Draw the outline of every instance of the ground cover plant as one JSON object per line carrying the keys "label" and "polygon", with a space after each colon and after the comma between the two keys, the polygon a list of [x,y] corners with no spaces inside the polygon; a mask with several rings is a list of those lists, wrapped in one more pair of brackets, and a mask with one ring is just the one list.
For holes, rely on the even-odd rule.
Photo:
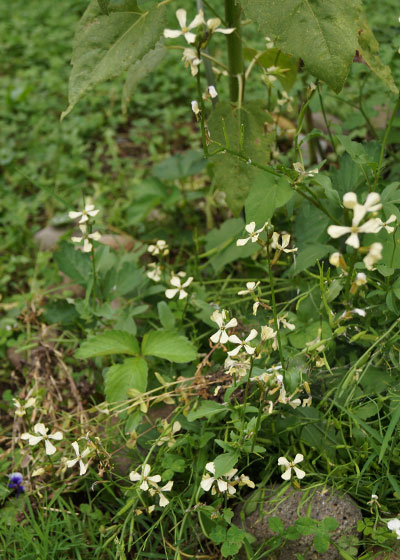
{"label": "ground cover plant", "polygon": [[[12,12],[0,5],[0,28],[7,55],[1,60],[1,255],[0,380],[3,399],[1,405],[0,557],[24,559],[235,558],[282,558],[292,542],[300,543],[296,557],[395,558],[400,531],[399,425],[400,411],[399,330],[400,291],[399,190],[400,25],[394,1],[321,3],[253,0],[214,2],[123,0],[77,0],[23,4],[17,0]],[[343,534],[336,517],[314,515],[313,498],[333,492],[351,497],[361,513],[352,534]],[[244,521],[256,511],[268,518],[269,533],[260,541]],[[275,511],[294,494],[302,501],[290,526]]]}

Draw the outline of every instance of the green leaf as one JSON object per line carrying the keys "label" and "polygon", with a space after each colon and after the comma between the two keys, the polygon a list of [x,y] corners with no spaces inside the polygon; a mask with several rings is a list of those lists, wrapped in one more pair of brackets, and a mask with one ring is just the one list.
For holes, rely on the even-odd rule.
{"label": "green leaf", "polygon": [[318,335],[322,339],[329,338],[333,335],[330,327],[328,323],[324,321],[315,321],[308,325],[304,326],[300,324],[296,325],[296,329],[289,334],[289,340],[292,345],[296,348],[301,349],[305,348],[306,344],[313,341],[317,339]]}
{"label": "green leaf", "polygon": [[203,152],[196,150],[188,150],[183,153],[176,154],[161,161],[153,166],[152,171],[152,175],[157,178],[164,181],[166,180],[170,181],[178,179],[182,179],[202,172],[206,166],[208,161],[204,156]]}
{"label": "green leaf", "polygon": [[172,330],[160,330],[156,331],[150,331],[144,335],[142,343],[142,352],[144,356],[149,355],[157,357],[178,363],[185,363],[195,360],[197,356],[197,351],[193,344],[184,336]]}
{"label": "green leaf", "polygon": [[234,467],[237,462],[239,458],[239,453],[226,453],[217,456],[214,460],[215,473],[215,477],[218,478],[224,475]]}
{"label": "green leaf", "polygon": [[299,517],[295,522],[295,528],[303,535],[310,535],[315,533],[317,525],[315,520],[311,518],[307,517]]}
{"label": "green leaf", "polygon": [[317,260],[318,260],[324,257],[330,252],[336,250],[331,245],[327,245],[318,243],[312,243],[314,244],[307,245],[300,251],[298,252],[295,263],[294,267],[294,275],[298,274],[304,270],[316,264]]}
{"label": "green leaf", "polygon": [[210,538],[214,543],[219,544],[223,543],[226,539],[226,529],[220,525],[218,525],[214,527],[210,533]]}
{"label": "green leaf", "polygon": [[97,0],[98,3],[101,10],[103,14],[108,15],[109,11],[108,12],[108,7],[110,3],[110,0]]}
{"label": "green leaf", "polygon": [[65,117],[73,108],[80,98],[100,83],[119,75],[144,57],[155,46],[161,35],[166,23],[166,6],[159,6],[142,13],[137,6],[136,0],[122,0],[108,5],[109,15],[103,14],[97,0],[92,0],[79,22],[75,38],[69,87],[69,104],[66,110],[62,114],[61,118]]}
{"label": "green leaf", "polygon": [[381,80],[392,93],[398,95],[399,91],[394,81],[391,69],[388,65],[383,64],[379,56],[379,44],[368,24],[365,14],[361,14],[359,21],[359,28],[358,40],[360,53],[372,72]]}
{"label": "green leaf", "polygon": [[242,0],[242,5],[247,17],[251,18],[258,26],[262,33],[274,40],[276,47],[297,58],[301,58],[309,72],[323,80],[336,92],[340,91],[349,72],[358,44],[358,33],[357,20],[361,12],[361,6],[359,0],[335,0],[334,2],[309,0]]}
{"label": "green leaf", "polygon": [[[240,110],[232,108],[229,102],[220,102],[212,112],[208,121],[211,139],[225,146],[226,142],[224,131],[224,126],[230,149],[244,154],[248,162],[228,153],[220,153],[211,158],[214,163],[214,183],[216,188],[226,193],[226,200],[234,215],[238,215],[242,209],[247,195],[249,186],[258,175],[264,176],[268,173],[259,170],[251,165],[251,160],[264,166],[268,165],[274,134],[265,132],[264,123],[268,117],[260,107],[260,103],[256,102],[245,105]],[[220,147],[211,145],[212,149]],[[241,143],[241,133],[243,137]]]}
{"label": "green leaf", "polygon": [[315,534],[315,535],[313,543],[315,549],[318,553],[322,553],[326,552],[329,548],[330,544],[330,540],[329,536],[325,533],[319,532]]}
{"label": "green leaf", "polygon": [[168,305],[165,301],[160,301],[157,305],[158,313],[162,326],[167,329],[173,329],[175,325],[175,319],[174,315]]}
{"label": "green leaf", "polygon": [[255,221],[260,227],[272,217],[275,210],[288,202],[293,197],[294,192],[287,179],[264,173],[262,175],[258,175],[255,180],[250,186],[250,190],[245,202],[246,222]]}
{"label": "green leaf", "polygon": [[95,336],[82,343],[81,346],[75,355],[81,359],[85,359],[100,356],[106,356],[114,354],[126,354],[136,356],[139,352],[139,347],[137,339],[130,333],[122,331],[108,331]]}
{"label": "green leaf", "polygon": [[87,286],[88,280],[92,272],[92,267],[89,255],[77,249],[72,245],[65,242],[61,242],[59,250],[54,254],[54,259],[61,272],[62,272],[72,280],[77,283],[83,286]]}
{"label": "green leaf", "polygon": [[142,358],[138,357],[136,358],[128,358],[121,364],[117,364],[109,368],[106,374],[105,383],[105,392],[106,400],[111,403],[125,400],[128,398],[127,391],[130,389],[135,389],[143,394],[147,388],[147,379],[148,369],[146,361]]}
{"label": "green leaf", "polygon": [[281,535],[283,534],[284,530],[284,526],[282,520],[278,517],[269,517],[268,520],[268,525],[270,530]]}
{"label": "green leaf", "polygon": [[157,44],[155,48],[146,53],[142,59],[134,63],[128,70],[126,79],[122,93],[122,111],[126,113],[130,101],[140,81],[158,67],[168,52],[166,48],[161,44]]}
{"label": "green leaf", "polygon": [[224,416],[228,411],[226,406],[217,402],[213,401],[203,400],[197,408],[198,409],[191,409],[187,417],[188,422],[192,422],[196,420],[196,419],[204,417],[209,418],[217,414],[224,413]]}
{"label": "green leaf", "polygon": [[389,443],[392,437],[393,433],[395,429],[398,425],[400,418],[400,400],[396,400],[395,408],[392,414],[390,423],[386,431],[381,447],[379,455],[379,462],[381,462],[384,456]]}
{"label": "green leaf", "polygon": [[323,529],[329,532],[335,531],[339,526],[338,522],[335,518],[331,517],[326,517],[321,521],[321,525]]}

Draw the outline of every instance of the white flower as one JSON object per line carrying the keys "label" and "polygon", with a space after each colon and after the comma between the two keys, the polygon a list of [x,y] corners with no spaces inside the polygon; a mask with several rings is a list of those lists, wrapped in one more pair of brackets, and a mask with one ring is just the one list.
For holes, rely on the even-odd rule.
{"label": "white flower", "polygon": [[224,344],[227,342],[229,337],[225,329],[236,327],[237,325],[237,321],[234,317],[227,322],[227,314],[226,310],[222,310],[222,313],[217,310],[213,312],[210,318],[213,321],[218,324],[219,330],[210,337],[210,340],[215,344],[219,343]]}
{"label": "white flower", "polygon": [[244,377],[250,369],[250,363],[249,359],[246,354],[246,359],[241,359],[240,361],[231,359],[228,355],[224,363],[224,368],[227,374],[232,375],[237,375],[240,377]]}
{"label": "white flower", "polygon": [[196,39],[196,35],[190,31],[196,28],[203,24],[204,24],[204,18],[202,10],[196,15],[192,22],[188,25],[186,24],[187,20],[187,14],[186,10],[182,9],[178,9],[176,12],[176,16],[181,29],[177,30],[164,29],[164,38],[176,38],[182,35],[184,36],[186,41],[190,44],[194,43]]}
{"label": "white flower", "polygon": [[77,441],[75,441],[71,444],[75,452],[76,456],[76,458],[67,461],[66,464],[68,468],[72,468],[75,464],[79,462],[80,470],[80,475],[82,476],[87,473],[88,464],[84,465],[83,459],[89,455],[91,450],[88,446],[81,454],[79,450],[79,445]]}
{"label": "white flower", "polygon": [[281,324],[284,326],[282,327],[290,330],[295,330],[295,325],[287,321],[286,318],[287,314],[284,315],[277,318],[278,326]]}
{"label": "white flower", "polygon": [[208,92],[211,98],[216,98],[218,95],[216,88],[212,85],[210,86],[208,86]]}
{"label": "white flower", "polygon": [[269,49],[274,47],[274,41],[272,41],[270,37],[266,36],[265,38],[266,42],[266,48]]}
{"label": "white flower", "polygon": [[131,481],[136,482],[141,481],[139,488],[145,491],[149,491],[149,483],[154,487],[158,488],[157,483],[161,481],[161,475],[148,476],[151,470],[150,464],[144,464],[142,467],[142,472],[141,474],[135,471],[130,472],[129,477]]}
{"label": "white flower", "polygon": [[195,100],[194,99],[191,103],[191,107],[193,112],[196,116],[199,115],[200,111],[200,109],[197,101]]}
{"label": "white flower", "polygon": [[175,295],[179,293],[179,299],[183,299],[189,295],[184,289],[189,286],[193,280],[193,277],[189,277],[182,285],[180,276],[176,275],[170,279],[170,284],[175,287],[166,290],[165,294],[168,299],[172,299]]}
{"label": "white flower", "polygon": [[[288,253],[297,251],[297,248],[291,249],[287,249],[288,246],[290,242],[290,238],[291,238],[290,234],[285,233],[279,234],[278,232],[274,232],[272,235],[272,248],[275,249]],[[279,238],[281,234],[282,240],[282,244],[279,243]]]}
{"label": "white flower", "polygon": [[169,501],[164,495],[162,492],[170,491],[171,490],[173,485],[173,481],[170,481],[162,487],[160,488],[150,488],[149,491],[150,495],[158,494],[159,498],[159,503],[160,507],[164,507],[168,505]]}
{"label": "white flower", "polygon": [[275,338],[277,334],[270,326],[262,326],[261,329],[261,340],[264,341]]}
{"label": "white flower", "polygon": [[[212,495],[216,494],[216,489],[214,483],[215,481],[220,493],[226,492],[231,495],[232,495],[236,492],[236,488],[230,484],[230,481],[234,476],[237,472],[237,469],[232,469],[224,475],[225,480],[222,478],[215,478],[215,476],[211,476],[207,473],[203,475],[202,480],[200,484],[201,488],[206,492],[211,490]],[[214,462],[208,462],[205,467],[207,471],[213,475],[215,475],[215,467]]]}
{"label": "white flower", "polygon": [[256,224],[253,220],[253,222],[251,222],[245,226],[245,230],[249,233],[249,237],[237,240],[236,243],[237,246],[245,246],[250,239],[254,244],[258,239],[260,234],[265,228],[267,226],[268,222],[265,223],[260,229],[256,230]]}
{"label": "white flower", "polygon": [[339,267],[340,265],[341,259],[342,257],[340,252],[335,252],[331,254],[329,258],[329,262],[332,266]]}
{"label": "white flower", "polygon": [[75,220],[75,219],[80,218],[78,222],[78,224],[83,224],[88,221],[90,217],[94,217],[98,214],[99,210],[95,209],[94,205],[92,204],[86,204],[83,211],[80,212],[72,211],[69,212],[69,218]]}
{"label": "white flower", "polygon": [[87,228],[86,224],[81,224],[83,225],[79,225],[79,229],[80,229],[82,234],[81,237],[71,237],[71,240],[76,243],[80,243],[82,240],[84,241],[83,250],[86,253],[92,251],[92,245],[90,240],[99,241],[101,238],[101,234],[98,232],[87,234]]}
{"label": "white flower", "polygon": [[38,435],[33,435],[28,433],[24,433],[20,436],[22,440],[28,440],[29,445],[33,446],[37,445],[40,441],[44,441],[46,454],[51,455],[56,452],[56,447],[48,439],[58,440],[58,441],[63,439],[63,434],[59,431],[53,434],[47,435],[48,430],[43,423],[38,423],[33,427],[33,431]]}
{"label": "white flower", "polygon": [[361,286],[366,284],[367,282],[367,277],[365,273],[361,272],[356,274],[355,283],[357,286]]}
{"label": "white flower", "polygon": [[169,254],[169,248],[165,240],[158,240],[153,246],[153,244],[148,246],[148,252],[154,256],[161,254],[164,256]]}
{"label": "white flower", "polygon": [[360,233],[377,233],[381,228],[379,220],[375,218],[370,219],[360,226],[359,224],[367,212],[373,212],[381,208],[382,204],[378,203],[380,197],[378,193],[370,193],[367,197],[366,202],[362,205],[358,204],[356,194],[348,191],[343,197],[343,206],[353,210],[352,226],[342,226],[332,225],[328,227],[328,234],[333,238],[337,238],[350,232],[350,236],[346,239],[346,243],[356,249],[360,248],[360,243],[358,235]]}
{"label": "white flower", "polygon": [[396,215],[392,214],[384,223],[379,217],[378,220],[382,230],[384,227],[389,234],[394,233],[395,227],[387,225],[388,224],[397,221],[397,219]]}
{"label": "white flower", "polygon": [[256,282],[247,282],[246,285],[247,290],[242,290],[237,293],[239,295],[244,295],[249,294],[254,292],[256,288],[260,285],[260,281]]}
{"label": "white flower", "polygon": [[388,521],[387,524],[388,529],[396,533],[397,539],[400,539],[400,520],[399,518],[395,518]]}
{"label": "white flower", "polygon": [[201,59],[199,58],[195,49],[188,47],[184,49],[183,54],[182,60],[184,61],[186,67],[190,66],[192,76],[196,76],[198,73],[198,67],[201,63]]}
{"label": "white flower", "polygon": [[162,422],[163,431],[164,435],[161,436],[157,441],[157,445],[160,446],[167,442],[168,447],[172,447],[176,441],[174,437],[174,434],[180,431],[182,427],[179,421],[175,421],[171,426],[165,418]]}
{"label": "white flower", "polygon": [[218,18],[212,18],[207,20],[207,24],[208,30],[212,33],[218,32],[224,34],[230,34],[236,29],[234,28],[219,28],[219,25],[221,25],[221,20]]}
{"label": "white flower", "polygon": [[235,480],[239,480],[239,486],[243,486],[245,485],[253,489],[255,488],[255,483],[252,481],[251,481],[249,477],[243,474],[241,474],[240,477],[235,477]]}
{"label": "white flower", "polygon": [[26,402],[25,404],[21,405],[21,403],[15,398],[12,399],[13,403],[16,408],[15,413],[15,415],[19,417],[23,417],[26,413],[27,408],[35,407],[36,403],[36,398],[30,397]]}
{"label": "white flower", "polygon": [[232,335],[227,339],[231,342],[238,345],[238,346],[231,351],[227,352],[228,356],[235,356],[243,349],[250,355],[254,354],[255,348],[248,345],[248,343],[256,337],[258,333],[256,329],[252,329],[249,335],[244,340],[240,340],[238,336]]}
{"label": "white flower", "polygon": [[150,263],[148,266],[148,270],[146,272],[147,277],[155,282],[159,282],[161,278],[161,266],[158,264],[154,263]]}
{"label": "white flower", "polygon": [[278,465],[284,466],[286,470],[280,477],[285,480],[290,480],[291,476],[291,471],[293,469],[298,479],[303,479],[306,473],[302,470],[295,466],[304,460],[303,455],[298,453],[293,461],[289,462],[285,457],[280,457],[278,460]]}
{"label": "white flower", "polygon": [[380,242],[375,242],[369,247],[369,251],[367,255],[364,257],[363,261],[365,265],[368,270],[374,270],[374,264],[380,260],[381,258],[382,260],[382,254],[383,246]]}

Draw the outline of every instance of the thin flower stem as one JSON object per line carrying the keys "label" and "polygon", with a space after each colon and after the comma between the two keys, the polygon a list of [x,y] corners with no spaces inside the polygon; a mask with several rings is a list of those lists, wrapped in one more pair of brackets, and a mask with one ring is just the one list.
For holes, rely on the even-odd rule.
{"label": "thin flower stem", "polygon": [[353,277],[354,268],[357,258],[357,252],[358,251],[354,250],[352,256],[351,255],[350,265],[348,273],[346,280],[345,292],[346,294],[346,300],[349,307],[351,302],[351,297],[350,293],[352,277]]}
{"label": "thin flower stem", "polygon": [[333,137],[330,126],[328,122],[322,95],[321,96],[320,85],[318,82],[317,87],[318,93],[321,109],[323,116],[324,120],[332,146],[333,149],[336,154],[336,150]]}
{"label": "thin flower stem", "polygon": [[298,143],[298,138],[303,126],[304,116],[305,118],[306,111],[313,97],[316,90],[314,89],[310,94],[308,98],[301,108],[299,116],[298,121],[295,137],[294,139],[295,143],[295,152],[298,152],[302,165],[303,163],[303,159],[301,150]]}
{"label": "thin flower stem", "polygon": [[254,362],[254,358],[252,357],[251,356],[250,365],[250,369],[248,373],[247,382],[246,380],[244,399],[243,405],[242,420],[242,430],[241,439],[243,443],[244,437],[245,418],[246,404],[247,406],[248,391],[250,383],[250,379],[252,372]]}
{"label": "thin flower stem", "polygon": [[[197,74],[197,86],[201,109],[201,118],[200,122],[202,139],[202,143],[204,155],[207,159],[208,155],[208,149],[206,137],[205,126],[205,116],[204,118],[205,109],[203,97],[201,87],[200,74],[200,70]],[[198,49],[198,57],[200,57],[200,49]]]}
{"label": "thin flower stem", "polygon": [[279,329],[279,325],[277,315],[276,302],[275,298],[274,279],[271,263],[270,244],[267,242],[266,246],[267,250],[267,254],[269,274],[269,280],[271,292],[272,311],[273,313],[274,324],[276,332],[278,347],[282,369],[284,374],[284,365],[283,354],[280,336]]}
{"label": "thin flower stem", "polygon": [[385,132],[382,144],[378,166],[376,171],[373,189],[375,191],[379,180],[383,164],[383,162],[386,146],[391,129],[395,118],[400,107],[400,95],[395,106],[390,120]]}
{"label": "thin flower stem", "polygon": [[250,453],[253,453],[255,445],[258,432],[260,427],[261,421],[262,412],[262,408],[265,392],[264,390],[261,390],[260,398],[259,403],[257,419],[253,437],[251,449]]}

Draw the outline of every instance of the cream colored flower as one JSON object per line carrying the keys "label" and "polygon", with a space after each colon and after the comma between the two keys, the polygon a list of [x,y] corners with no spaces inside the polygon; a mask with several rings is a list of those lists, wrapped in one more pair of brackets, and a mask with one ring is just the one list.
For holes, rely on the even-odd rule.
{"label": "cream colored flower", "polygon": [[28,433],[24,433],[20,436],[22,440],[27,440],[29,445],[34,446],[43,441],[45,445],[45,450],[47,455],[53,455],[56,451],[56,447],[48,440],[51,439],[59,441],[63,439],[63,434],[59,431],[52,434],[47,435],[48,430],[43,423],[37,423],[33,428],[33,430],[36,435],[33,435]]}
{"label": "cream colored flower", "polygon": [[257,337],[257,329],[252,329],[250,333],[246,339],[242,340],[236,335],[229,336],[228,341],[232,343],[237,344],[236,348],[228,352],[227,351],[228,356],[232,357],[237,355],[243,348],[247,353],[251,355],[255,353],[255,348],[250,346],[248,343],[252,340]]}
{"label": "cream colored flower", "polygon": [[399,518],[395,518],[388,521],[387,524],[388,529],[396,533],[397,539],[400,539],[400,520]]}
{"label": "cream colored flower", "polygon": [[[291,238],[290,234],[286,233],[279,234],[278,232],[274,232],[272,235],[272,242],[271,247],[276,250],[282,251],[286,253],[296,252],[298,248],[288,249],[287,248],[290,242],[290,238]],[[279,239],[280,235],[282,238],[282,243],[279,243]]]}
{"label": "cream colored flower", "polygon": [[397,221],[397,219],[396,215],[392,214],[384,223],[380,218],[378,218],[381,228],[385,228],[388,233],[390,234],[394,232],[395,231],[395,227],[387,225],[389,224]]}
{"label": "cream colored flower", "polygon": [[87,473],[88,464],[84,464],[83,459],[89,455],[91,451],[88,446],[81,454],[79,449],[79,445],[77,441],[75,441],[71,444],[76,454],[76,458],[66,461],[67,468],[72,468],[75,464],[79,462],[80,470],[80,477]]}
{"label": "cream colored flower", "polygon": [[176,441],[174,437],[175,434],[180,431],[182,427],[179,421],[175,421],[171,426],[165,418],[162,422],[163,434],[157,441],[157,445],[160,446],[167,442],[168,447],[172,447]]}
{"label": "cream colored flower", "polygon": [[168,299],[171,299],[175,297],[178,293],[179,295],[178,299],[183,299],[187,297],[189,293],[185,290],[192,282],[194,277],[189,277],[183,284],[179,275],[175,275],[170,280],[170,284],[175,287],[166,290],[165,294]]}
{"label": "cream colored flower", "polygon": [[377,233],[381,228],[380,224],[378,219],[374,218],[368,220],[364,224],[360,225],[361,220],[362,220],[367,212],[374,212],[381,208],[380,197],[377,193],[370,193],[367,197],[366,202],[362,205],[358,204],[356,195],[352,192],[348,192],[343,197],[343,206],[353,211],[352,226],[342,226],[332,225],[328,227],[328,234],[333,238],[338,238],[348,233],[350,234],[346,241],[347,244],[356,249],[360,248],[360,243],[358,235],[361,233]]}
{"label": "cream colored flower", "polygon": [[94,217],[98,214],[99,210],[95,209],[94,205],[92,204],[86,204],[83,211],[79,212],[74,211],[70,211],[68,214],[70,219],[74,220],[79,218],[78,224],[82,224],[86,223],[89,219],[90,217]]}
{"label": "cream colored flower", "polygon": [[253,221],[246,225],[245,229],[249,235],[247,238],[239,239],[236,241],[236,245],[239,246],[243,246],[247,244],[247,242],[251,240],[252,243],[255,243],[258,239],[261,232],[263,232],[265,228],[268,224],[268,222],[265,223],[260,229],[256,230],[256,223]]}
{"label": "cream colored flower", "polygon": [[374,270],[374,266],[378,261],[382,259],[382,255],[383,245],[379,242],[375,242],[369,247],[369,251],[367,255],[364,257],[363,261],[365,265],[368,270]]}
{"label": "cream colored flower", "polygon": [[247,282],[246,285],[247,290],[241,290],[236,294],[240,295],[246,295],[254,292],[259,285],[260,285],[260,281],[256,282]]}
{"label": "cream colored flower", "polygon": [[83,252],[87,253],[91,251],[92,247],[91,240],[98,241],[101,239],[101,235],[99,232],[87,233],[87,228],[86,224],[78,225],[81,232],[81,237],[71,237],[71,240],[76,243],[80,243],[80,242],[84,241],[83,248]]}
{"label": "cream colored flower", "polygon": [[359,273],[357,273],[356,276],[355,281],[354,281],[357,286],[361,286],[366,284],[367,282],[367,277],[365,273],[361,272]]}
{"label": "cream colored flower", "polygon": [[296,465],[304,460],[303,455],[298,453],[293,461],[289,462],[285,457],[280,457],[278,460],[278,465],[285,467],[285,472],[280,477],[285,480],[290,480],[292,473],[292,469],[293,469],[298,479],[304,478],[306,473],[302,470],[297,467]]}
{"label": "cream colored flower", "polygon": [[202,11],[200,11],[189,25],[187,25],[187,14],[186,10],[182,9],[178,9],[176,12],[176,16],[181,30],[176,30],[164,29],[164,38],[176,38],[183,35],[185,39],[189,44],[193,44],[196,39],[196,35],[191,31],[194,29],[205,23],[204,20],[204,16]]}
{"label": "cream colored flower", "polygon": [[173,485],[173,481],[170,481],[162,487],[160,489],[157,485],[157,488],[149,488],[149,492],[151,496],[152,496],[156,494],[159,496],[159,503],[160,507],[166,507],[167,504],[168,506],[169,500],[164,496],[163,492],[166,492],[171,490]]}
{"label": "cream colored flower", "polygon": [[198,73],[198,67],[201,63],[201,59],[199,57],[198,59],[197,51],[192,48],[188,47],[184,49],[183,54],[182,60],[184,61],[186,67],[190,66],[192,76],[196,76]]}
{"label": "cream colored flower", "polygon": [[213,99],[217,97],[218,95],[218,93],[215,87],[216,86],[210,85],[212,86],[208,86],[208,92],[209,96]]}
{"label": "cream colored flower", "polygon": [[219,343],[224,344],[227,342],[229,337],[226,330],[237,326],[237,319],[233,318],[227,321],[228,317],[225,309],[220,312],[217,310],[213,312],[210,318],[213,321],[219,326],[219,330],[210,337],[210,340],[215,344]]}
{"label": "cream colored flower", "polygon": [[274,329],[269,326],[266,325],[261,327],[261,341],[263,341],[263,342],[271,339],[275,339],[277,333]]}
{"label": "cream colored flower", "polygon": [[197,116],[200,114],[200,109],[197,101],[195,100],[194,99],[191,103],[191,107],[194,114]]}
{"label": "cream colored flower", "polygon": [[[223,478],[216,478],[207,473],[204,475],[200,484],[202,489],[207,492],[211,490],[211,494],[215,495],[217,491],[215,486],[217,486],[220,493],[226,492],[231,495],[232,495],[236,492],[236,488],[230,483],[231,480],[237,472],[237,469],[232,469],[226,473]],[[215,475],[215,467],[214,462],[208,462],[205,467],[206,470],[213,475]]]}
{"label": "cream colored flower", "polygon": [[153,263],[149,263],[148,265],[148,269],[146,272],[147,277],[155,282],[159,282],[161,278],[161,267],[159,264]]}
{"label": "cream colored flower", "polygon": [[234,477],[236,478],[234,479],[239,481],[239,486],[247,486],[253,489],[255,488],[255,483],[252,481],[251,481],[249,477],[243,474],[241,474],[240,477]]}
{"label": "cream colored flower", "polygon": [[246,358],[242,358],[238,360],[233,360],[228,356],[224,363],[224,368],[227,374],[233,376],[243,377],[247,374],[251,367],[249,357],[245,354]]}
{"label": "cream colored flower", "polygon": [[217,33],[227,34],[231,34],[236,29],[234,28],[222,28],[218,27],[221,25],[221,20],[218,18],[212,18],[207,20],[207,26],[208,30],[212,33],[219,32]]}
{"label": "cream colored flower", "polygon": [[315,176],[319,172],[318,168],[313,169],[308,171],[305,171],[305,169],[302,163],[298,162],[294,163],[293,162],[293,167],[298,174],[303,177],[311,177]]}
{"label": "cream colored flower", "polygon": [[165,240],[159,240],[154,244],[152,244],[148,246],[148,252],[154,256],[158,255],[160,254],[164,256],[168,255],[169,251],[169,249],[168,245]]}
{"label": "cream colored flower", "polygon": [[19,417],[24,417],[22,416],[26,415],[26,410],[29,408],[35,407],[36,405],[36,398],[30,397],[23,405],[15,398],[12,399],[13,403],[16,408],[15,413],[15,415]]}
{"label": "cream colored flower", "polygon": [[158,488],[157,483],[161,481],[161,476],[159,475],[149,476],[151,469],[150,464],[144,464],[142,467],[142,474],[135,471],[130,472],[129,477],[132,482],[141,482],[139,488],[145,491],[149,491],[149,484],[154,487]]}

